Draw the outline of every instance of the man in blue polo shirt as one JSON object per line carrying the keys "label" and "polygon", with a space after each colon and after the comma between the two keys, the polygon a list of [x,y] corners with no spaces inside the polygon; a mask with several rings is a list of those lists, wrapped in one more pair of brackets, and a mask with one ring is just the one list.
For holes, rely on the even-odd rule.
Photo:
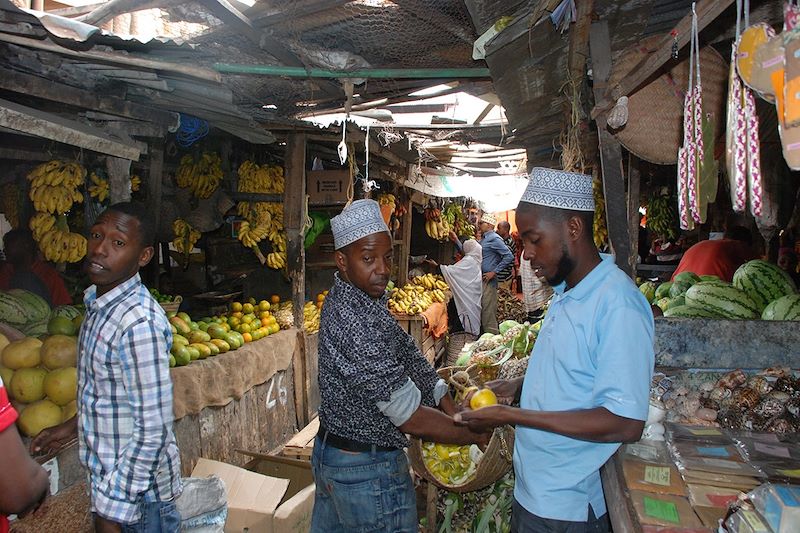
{"label": "man in blue polo shirt", "polygon": [[481,326],[482,332],[498,333],[497,309],[498,305],[498,275],[507,268],[513,266],[514,256],[501,238],[494,230],[497,222],[495,217],[489,213],[485,213],[480,217],[479,226],[482,236],[480,243],[482,250],[482,263],[483,283],[481,303]]}
{"label": "man in blue polo shirt", "polygon": [[599,470],[621,443],[639,440],[648,411],[650,381],[654,362],[652,311],[632,281],[608,258],[601,258],[592,241],[593,198],[591,176],[538,168],[531,173],[530,181],[516,212],[516,222],[524,244],[524,259],[554,287],[555,293],[533,351],[525,377],[517,380],[489,382],[504,404],[519,400],[520,408],[498,405],[455,415],[477,432],[508,423],[517,426],[514,455],[516,479],[512,532],[609,531],[609,524]]}

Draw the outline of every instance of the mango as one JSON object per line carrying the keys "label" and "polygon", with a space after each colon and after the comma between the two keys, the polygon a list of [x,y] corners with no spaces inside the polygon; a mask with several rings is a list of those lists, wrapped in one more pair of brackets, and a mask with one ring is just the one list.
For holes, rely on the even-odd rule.
{"label": "mango", "polygon": [[12,378],[15,372],[15,371],[9,368],[0,365],[0,381],[7,387],[9,386]]}
{"label": "mango", "polygon": [[196,349],[199,353],[199,359],[205,359],[211,355],[211,350],[208,346],[201,342],[196,343],[191,343],[188,347]]}
{"label": "mango", "polygon": [[9,391],[15,400],[25,403],[31,403],[43,399],[45,395],[43,386],[44,380],[47,375],[47,370],[39,368],[22,368],[15,372],[10,384]]}
{"label": "mango", "polygon": [[62,415],[62,423],[77,415],[77,404],[76,399],[61,407]]}
{"label": "mango", "polygon": [[206,331],[212,339],[223,339],[227,333],[225,329],[221,325],[217,324],[212,324],[208,326]]}
{"label": "mango", "polygon": [[200,343],[208,341],[212,338],[208,333],[198,329],[190,332],[187,338],[190,344],[195,343]]}
{"label": "mango", "polygon": [[181,311],[176,314],[176,316],[180,318],[185,322],[188,324],[192,321],[189,315],[185,312]]}
{"label": "mango", "polygon": [[76,334],[77,330],[73,321],[67,317],[61,316],[55,316],[49,320],[47,327],[47,331],[50,335],[54,335],[58,334],[71,336]]}
{"label": "mango", "polygon": [[4,334],[0,333],[0,354],[1,354],[3,350],[10,342],[9,340]]}
{"label": "mango", "polygon": [[169,367],[172,368],[176,366],[176,360],[174,355],[170,354],[169,359]]}
{"label": "mango", "polygon": [[63,406],[75,400],[77,395],[77,370],[73,367],[67,367],[51,371],[44,379],[43,386],[45,395],[52,401],[59,406]]}
{"label": "mango", "polygon": [[67,367],[74,367],[77,363],[77,338],[65,335],[55,334],[46,339],[41,348],[41,355],[42,363],[47,369],[52,370]]}
{"label": "mango", "polygon": [[183,366],[188,365],[191,360],[191,355],[188,348],[184,345],[178,345],[177,349],[174,345],[173,348],[176,348],[172,353],[172,356],[174,356],[176,366]]}
{"label": "mango", "polygon": [[217,339],[215,338],[210,341],[208,341],[218,347],[219,351],[219,353],[224,353],[229,352],[231,348],[229,344],[223,339]]}
{"label": "mango", "polygon": [[235,350],[239,348],[243,344],[236,335],[233,334],[236,332],[229,332],[224,339],[230,346],[231,350]]}
{"label": "mango", "polygon": [[210,356],[215,356],[219,354],[220,352],[220,348],[214,343],[209,340],[202,343],[208,346],[211,351]]}
{"label": "mango", "polygon": [[190,345],[185,347],[185,349],[189,352],[190,356],[190,360],[194,361],[200,358],[200,353],[198,349]]}
{"label": "mango", "polygon": [[9,343],[3,350],[0,364],[13,370],[35,367],[41,363],[41,352],[42,342],[38,339],[29,337]]}
{"label": "mango", "polygon": [[35,437],[44,429],[55,426],[60,424],[63,416],[61,407],[49,400],[44,399],[31,404],[25,407],[19,415],[18,424],[21,431],[26,435],[30,437]]}
{"label": "mango", "polygon": [[178,333],[182,335],[187,335],[191,330],[191,329],[187,322],[186,322],[177,316],[173,316],[173,317],[169,319],[169,322],[176,328]]}
{"label": "mango", "polygon": [[189,340],[187,338],[180,334],[174,334],[173,337],[173,345],[179,344],[180,345],[187,345],[189,344]]}

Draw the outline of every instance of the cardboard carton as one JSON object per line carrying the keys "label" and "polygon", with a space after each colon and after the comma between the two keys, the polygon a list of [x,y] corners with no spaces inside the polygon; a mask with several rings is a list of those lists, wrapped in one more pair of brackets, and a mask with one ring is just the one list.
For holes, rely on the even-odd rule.
{"label": "cardboard carton", "polygon": [[347,201],[347,193],[350,182],[350,177],[349,170],[326,170],[322,171],[307,171],[307,193],[309,197],[309,205],[344,205]]}
{"label": "cardboard carton", "polygon": [[302,533],[309,532],[314,499],[314,485],[309,463],[262,456],[247,465],[247,469],[216,461],[200,458],[192,473],[192,477],[206,477],[212,474],[219,476],[225,482],[228,501],[228,516],[224,531],[228,533],[258,532],[269,533]]}

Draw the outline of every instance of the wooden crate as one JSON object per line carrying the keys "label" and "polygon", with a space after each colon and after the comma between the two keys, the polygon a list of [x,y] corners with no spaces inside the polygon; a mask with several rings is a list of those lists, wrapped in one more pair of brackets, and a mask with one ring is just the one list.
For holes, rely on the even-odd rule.
{"label": "wooden crate", "polygon": [[440,360],[444,357],[446,349],[445,336],[435,339],[429,332],[425,330],[424,318],[420,315],[405,315],[393,314],[403,330],[407,332],[414,340],[417,346],[432,366],[435,366],[436,361]]}
{"label": "wooden crate", "polygon": [[281,455],[289,457],[293,457],[310,460],[313,450],[314,442],[320,426],[319,418],[315,417],[308,425],[295,435],[286,443],[281,451]]}

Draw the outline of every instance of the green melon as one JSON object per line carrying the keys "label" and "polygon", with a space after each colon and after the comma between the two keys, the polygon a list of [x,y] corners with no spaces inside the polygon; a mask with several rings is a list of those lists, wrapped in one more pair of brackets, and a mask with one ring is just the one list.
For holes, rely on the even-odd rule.
{"label": "green melon", "polygon": [[657,287],[654,298],[657,300],[663,298],[668,297],[670,289],[673,284],[672,280],[661,284]]}
{"label": "green melon", "polygon": [[59,316],[59,317],[63,317],[71,321],[82,314],[81,311],[74,306],[70,305],[61,305],[54,308],[51,313],[51,318]]}
{"label": "green melon", "polygon": [[757,306],[745,292],[732,286],[726,286],[714,281],[697,283],[687,290],[685,297],[687,305],[708,311],[723,318],[732,319],[751,319],[760,317],[760,312]]}
{"label": "green melon", "polygon": [[685,282],[691,285],[701,281],[701,279],[698,275],[694,273],[689,271],[685,271],[678,274],[673,277],[673,282],[678,283],[683,283]]}
{"label": "green melon", "polygon": [[26,322],[41,322],[49,317],[51,310],[49,304],[41,297],[29,291],[20,289],[12,289],[6,292],[17,298],[24,306],[27,319]]}
{"label": "green melon", "polygon": [[758,307],[759,315],[769,303],[783,296],[797,293],[797,288],[788,274],[775,265],[762,260],[754,260],[741,265],[733,275],[733,286],[745,292]]}
{"label": "green melon", "polygon": [[670,288],[669,293],[669,298],[675,298],[686,293],[687,290],[694,285],[689,281],[675,281]]}
{"label": "green melon", "polygon": [[648,302],[652,302],[655,300],[656,292],[656,286],[654,282],[650,281],[645,281],[647,282],[642,283],[639,287],[640,292],[644,295]]}
{"label": "green melon", "polygon": [[681,305],[677,306],[671,307],[664,311],[664,317],[677,318],[720,318],[720,316],[709,310],[690,306],[688,305]]}
{"label": "green melon", "polygon": [[762,319],[767,320],[800,321],[800,294],[794,294],[781,297],[769,303],[764,310],[762,314]]}

